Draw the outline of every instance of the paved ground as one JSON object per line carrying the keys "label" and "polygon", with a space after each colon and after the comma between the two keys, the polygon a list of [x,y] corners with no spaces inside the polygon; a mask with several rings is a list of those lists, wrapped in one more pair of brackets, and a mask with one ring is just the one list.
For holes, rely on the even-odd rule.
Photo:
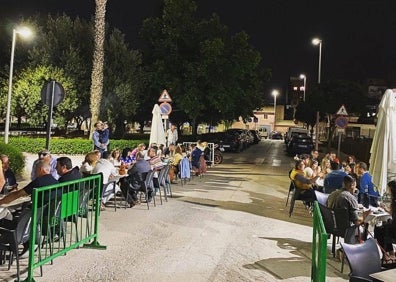
{"label": "paved ground", "polygon": [[[56,259],[53,265],[45,265],[43,277],[36,276],[35,281],[269,281],[310,281],[311,262],[312,218],[302,205],[297,203],[293,216],[289,218],[285,204],[289,183],[286,172],[290,169],[291,161],[283,152],[284,145],[278,141],[265,141],[239,154],[226,153],[224,163],[210,169],[203,179],[195,179],[184,186],[177,184],[172,186],[174,197],[167,202],[148,211],[145,205],[136,206],[131,209],[118,209],[116,213],[111,207],[102,213],[100,221],[99,242],[107,246],[107,250],[76,249]],[[341,262],[328,255],[327,281],[347,281],[348,266],[342,275],[339,271]],[[14,265],[9,272],[1,265],[0,277],[5,281],[11,280],[10,274],[15,272]],[[72,158],[75,165],[80,165],[83,156],[76,156]],[[21,259],[22,269],[26,269],[27,259]]]}

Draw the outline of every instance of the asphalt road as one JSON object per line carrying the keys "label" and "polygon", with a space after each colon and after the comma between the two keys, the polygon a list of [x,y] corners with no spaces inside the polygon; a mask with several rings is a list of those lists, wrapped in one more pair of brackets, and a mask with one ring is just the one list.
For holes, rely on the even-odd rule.
{"label": "asphalt road", "polygon": [[[143,204],[130,209],[108,209],[100,215],[99,243],[107,246],[107,250],[94,250],[81,248],[70,252],[54,260],[54,264],[44,266],[44,276],[40,278],[37,271],[36,281],[269,281],[310,281],[311,262],[312,218],[302,204],[297,203],[292,217],[288,217],[288,209],[284,206],[290,182],[287,175],[294,161],[285,154],[283,141],[275,140],[266,140],[240,153],[225,153],[223,164],[210,168],[203,178],[195,178],[186,185],[176,184],[172,186],[174,197],[165,203],[149,209]],[[348,266],[342,275],[339,261],[329,257],[328,281],[347,281]],[[1,271],[0,275],[6,282],[16,267],[12,266],[10,271]],[[26,269],[27,258],[21,260],[22,269]],[[2,270],[7,268],[1,265]]]}

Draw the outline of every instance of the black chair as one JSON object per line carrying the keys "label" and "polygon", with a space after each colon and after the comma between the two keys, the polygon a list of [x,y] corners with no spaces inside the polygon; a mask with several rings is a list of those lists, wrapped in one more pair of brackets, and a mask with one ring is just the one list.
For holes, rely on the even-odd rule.
{"label": "black chair", "polygon": [[[148,194],[149,190],[152,190],[152,193],[154,193],[154,187],[153,183],[154,171],[148,171],[150,172],[146,173],[144,181],[142,181],[141,186],[144,191],[145,195],[145,199],[147,204],[147,208],[149,209],[149,198]],[[154,205],[155,207],[155,198],[153,195],[153,199]]]}
{"label": "black chair", "polygon": [[[104,184],[103,183],[102,192],[102,198],[105,197],[110,196],[108,195],[114,194],[114,207],[115,211],[117,210],[116,193],[116,181],[109,181],[108,183]],[[109,186],[113,188],[112,189],[108,189]]]}
{"label": "black chair", "polygon": [[0,227],[0,243],[1,261],[4,261],[6,257],[6,252],[9,252],[8,261],[8,270],[9,270],[14,259],[14,254],[16,259],[17,267],[17,281],[20,281],[19,248],[18,246],[28,241],[30,231],[31,213],[31,209],[25,209],[19,216],[16,223],[15,227],[11,229]]}
{"label": "black chair", "polygon": [[292,214],[294,209],[295,201],[297,200],[301,200],[307,210],[308,209],[310,208],[313,201],[312,199],[306,199],[303,195],[304,190],[296,187],[294,181],[291,181],[291,186],[293,187],[292,196],[290,203],[289,213],[289,217],[291,217]]}
{"label": "black chair", "polygon": [[290,195],[291,194],[294,192],[295,188],[294,182],[291,180],[290,182],[289,189],[287,197],[286,204],[285,206],[287,207],[289,201]]}
{"label": "black chair", "polygon": [[350,277],[350,281],[356,282],[361,281],[373,281],[373,278],[370,277],[370,273],[371,274],[382,271],[381,265],[381,261],[376,239],[371,238],[360,244],[355,244],[341,243],[342,248],[347,258],[351,271],[349,275]]}
{"label": "black chair", "polygon": [[315,194],[317,202],[322,205],[326,206],[327,199],[329,195],[330,194],[328,194],[315,190]]}

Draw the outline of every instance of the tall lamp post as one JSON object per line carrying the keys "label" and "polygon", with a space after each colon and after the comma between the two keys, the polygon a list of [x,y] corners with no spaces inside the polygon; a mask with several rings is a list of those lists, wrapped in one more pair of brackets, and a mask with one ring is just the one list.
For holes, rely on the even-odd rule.
{"label": "tall lamp post", "polygon": [[[322,83],[321,82],[321,70],[322,52],[322,40],[318,38],[314,38],[311,42],[315,45],[319,45],[319,53],[318,72],[318,84]],[[317,113],[316,124],[315,129],[316,127],[315,145],[315,150],[318,150],[318,146],[319,126],[319,110]]]}
{"label": "tall lamp post", "polygon": [[304,74],[300,74],[300,79],[303,79],[303,100],[305,103],[306,93],[306,76]]}
{"label": "tall lamp post", "polygon": [[272,92],[273,97],[274,95],[274,132],[276,128],[276,100],[279,93],[279,91],[275,89]]}
{"label": "tall lamp post", "polygon": [[321,60],[322,54],[322,40],[318,38],[314,38],[312,41],[312,44],[317,45],[319,45],[319,55],[318,72],[318,84],[322,83],[321,82],[321,62],[322,58]]}
{"label": "tall lamp post", "polygon": [[9,131],[10,125],[10,118],[11,104],[12,88],[13,70],[14,58],[16,39],[17,34],[21,35],[23,37],[29,37],[32,33],[30,29],[26,27],[21,27],[13,30],[12,42],[11,53],[10,65],[9,84],[7,102],[6,119],[5,123],[4,140],[5,144],[8,144]]}

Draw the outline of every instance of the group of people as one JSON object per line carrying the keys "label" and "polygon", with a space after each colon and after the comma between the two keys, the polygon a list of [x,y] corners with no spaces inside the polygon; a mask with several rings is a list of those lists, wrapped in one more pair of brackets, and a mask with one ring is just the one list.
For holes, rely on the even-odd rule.
{"label": "group of people", "polygon": [[340,161],[334,152],[326,153],[322,160],[318,161],[319,154],[317,150],[313,150],[310,155],[304,154],[295,158],[296,162],[295,166],[290,173],[290,178],[295,181],[297,188],[303,189],[302,194],[309,201],[315,201],[314,190],[318,190],[325,193],[330,194],[338,189],[343,189],[344,177],[348,175],[352,177],[356,180],[357,185],[356,193],[358,202],[368,208],[370,205],[377,207],[379,194],[375,189],[371,180],[372,178],[368,171],[368,167],[366,163],[356,161],[355,156],[348,156],[346,160],[340,163]]}
{"label": "group of people", "polygon": [[[391,199],[389,207],[382,203],[380,205],[378,200],[380,196],[376,190],[372,181],[372,177],[368,171],[368,167],[365,162],[357,161],[354,156],[348,156],[346,160],[341,162],[334,153],[329,153],[324,156],[321,162],[318,161],[318,151],[312,151],[311,156],[306,155],[300,156],[296,160],[295,166],[290,173],[290,177],[294,182],[297,188],[301,188],[301,199],[309,203],[315,201],[315,190],[319,190],[330,195],[327,198],[326,206],[332,209],[347,208],[351,225],[356,227],[357,233],[362,232],[361,228],[367,215],[371,213],[370,207],[381,208],[391,214],[393,218],[396,218],[396,180],[393,180],[388,183],[388,193]],[[384,255],[385,261],[389,261],[396,264],[396,257],[392,243],[396,241],[396,222],[391,220],[375,227],[374,232],[374,236],[385,251]],[[318,168],[317,163],[323,164]],[[367,208],[362,211],[361,206]],[[318,179],[323,179],[323,182],[319,182]],[[323,183],[322,187],[318,183]]]}

